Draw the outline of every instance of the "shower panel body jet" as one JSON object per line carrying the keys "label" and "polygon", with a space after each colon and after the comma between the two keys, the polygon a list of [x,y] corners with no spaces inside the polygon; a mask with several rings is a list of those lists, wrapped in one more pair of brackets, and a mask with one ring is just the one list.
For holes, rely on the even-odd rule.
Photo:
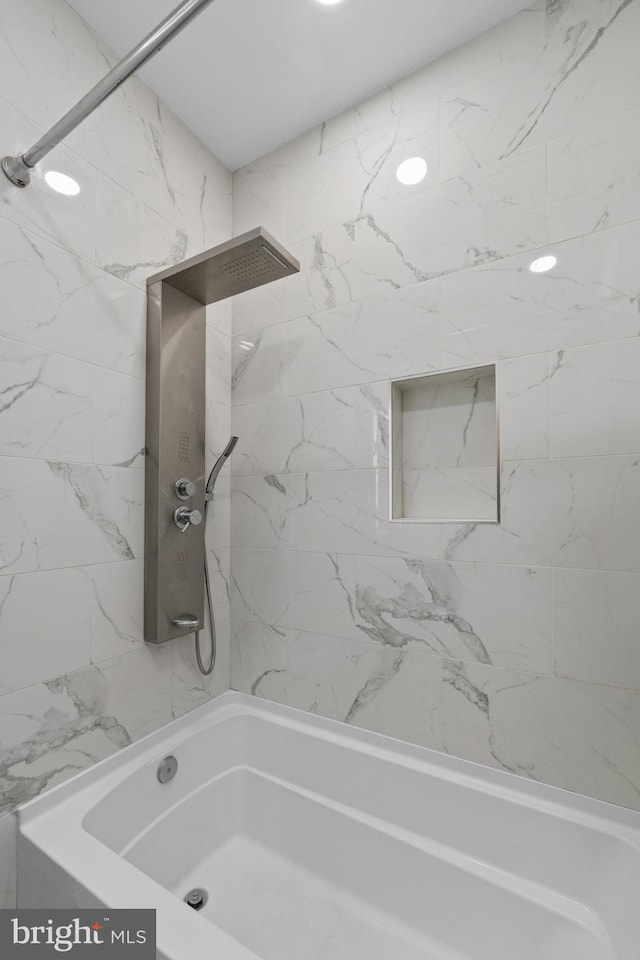
{"label": "shower panel body jet", "polygon": [[[300,264],[262,228],[258,228],[148,279],[147,359],[144,635],[148,642],[159,644],[201,630],[204,624],[205,496],[212,491],[205,490],[205,357],[206,305],[298,272]],[[227,448],[212,473],[223,465]]]}

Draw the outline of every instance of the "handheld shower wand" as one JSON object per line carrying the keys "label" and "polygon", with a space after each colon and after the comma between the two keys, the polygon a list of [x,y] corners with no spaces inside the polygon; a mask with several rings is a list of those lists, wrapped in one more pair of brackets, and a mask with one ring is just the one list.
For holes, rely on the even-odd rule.
{"label": "handheld shower wand", "polygon": [[[196,629],[195,636],[196,659],[201,673],[207,676],[211,674],[215,665],[217,649],[215,621],[208,563],[208,557],[205,543],[204,567],[207,604],[209,615],[211,634],[211,650],[209,663],[206,669],[203,663],[200,646],[200,629]],[[232,436],[211,470],[205,489],[205,502],[204,511],[205,531],[209,503],[213,500],[215,484],[222,468],[230,456],[238,441],[238,436]]]}

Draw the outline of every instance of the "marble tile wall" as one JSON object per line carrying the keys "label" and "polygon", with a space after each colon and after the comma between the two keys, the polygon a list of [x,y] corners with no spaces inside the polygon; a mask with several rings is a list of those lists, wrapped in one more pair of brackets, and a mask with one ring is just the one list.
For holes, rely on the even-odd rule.
{"label": "marble tile wall", "polygon": [[[192,638],[157,649],[145,645],[142,636],[145,326],[145,284],[147,275],[229,237],[231,230],[231,174],[138,79],[132,78],[45,161],[29,189],[21,192],[0,177],[0,527],[0,906],[15,900],[13,807],[229,688],[229,476],[222,477],[208,536],[217,597],[219,664],[211,681],[203,681],[195,663]],[[27,147],[104,74],[115,59],[64,0],[32,0],[16,4],[0,1],[0,154]],[[209,311],[207,319],[207,457],[210,464],[230,434],[230,303]],[[58,169],[78,179],[82,192],[74,199],[51,192],[41,177],[45,169]]]}
{"label": "marble tile wall", "polygon": [[[537,0],[528,9],[442,59],[234,174],[234,230],[239,233],[260,221],[292,249],[303,265],[300,276],[235,299],[233,306],[233,432],[239,435],[232,486],[232,687],[640,810],[640,638],[640,271],[640,66],[635,39],[640,33],[640,0]],[[388,523],[388,379],[496,362],[500,370],[502,523],[498,525]],[[400,160],[420,154],[429,164],[428,177],[416,187],[401,186],[394,177]],[[545,254],[557,257],[555,270],[533,274],[529,264]]]}

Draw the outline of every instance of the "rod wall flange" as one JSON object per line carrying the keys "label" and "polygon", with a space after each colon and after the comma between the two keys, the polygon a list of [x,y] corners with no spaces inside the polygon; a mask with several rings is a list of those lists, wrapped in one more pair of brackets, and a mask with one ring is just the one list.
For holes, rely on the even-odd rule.
{"label": "rod wall flange", "polygon": [[26,187],[30,182],[31,177],[30,172],[31,168],[25,163],[22,157],[5,156],[0,163],[3,171],[9,180],[15,185],[22,188]]}

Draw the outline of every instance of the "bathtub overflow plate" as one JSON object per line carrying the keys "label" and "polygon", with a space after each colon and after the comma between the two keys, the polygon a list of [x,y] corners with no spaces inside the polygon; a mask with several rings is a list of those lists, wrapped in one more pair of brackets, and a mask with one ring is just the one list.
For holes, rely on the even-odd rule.
{"label": "bathtub overflow plate", "polygon": [[184,901],[191,907],[196,910],[201,910],[206,904],[208,900],[208,892],[203,888],[194,888],[184,897]]}
{"label": "bathtub overflow plate", "polygon": [[162,760],[157,770],[157,778],[160,783],[168,783],[175,777],[178,766],[178,761],[174,756],[170,755]]}

